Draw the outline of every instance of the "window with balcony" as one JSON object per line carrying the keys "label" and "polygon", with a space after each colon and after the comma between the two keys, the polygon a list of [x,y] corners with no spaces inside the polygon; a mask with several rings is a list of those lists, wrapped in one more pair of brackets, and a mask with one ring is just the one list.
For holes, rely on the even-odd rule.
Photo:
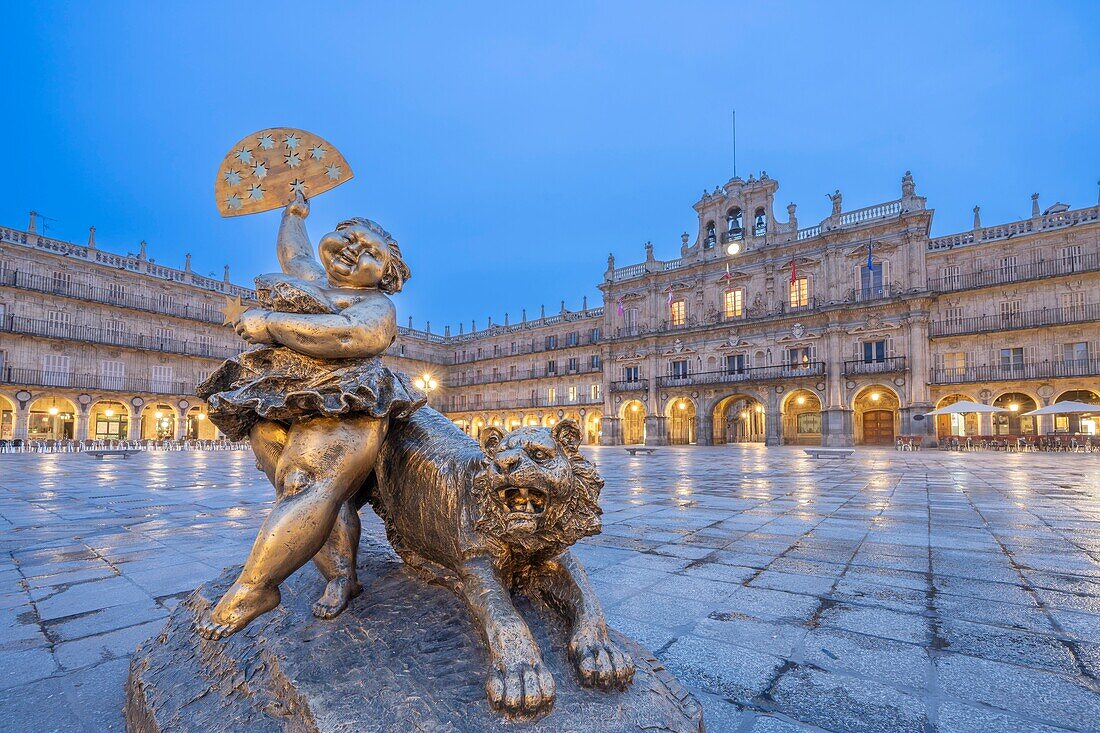
{"label": "window with balcony", "polygon": [[509,365],[509,375],[511,379],[515,379],[517,375],[517,365]]}
{"label": "window with balcony", "polygon": [[688,374],[689,361],[685,360],[676,360],[669,363],[669,373],[672,378],[686,378]]}
{"label": "window with balcony", "polygon": [[569,386],[567,391],[568,399],[569,403],[576,403],[578,400],[578,387],[574,386]]}
{"label": "window with balcony", "polygon": [[579,345],[580,337],[580,333],[575,331],[567,334],[566,341],[567,346],[573,347]]}
{"label": "window with balcony", "polygon": [[574,373],[579,370],[579,359],[576,357],[570,357],[567,362],[567,370]]}
{"label": "window with balcony", "polygon": [[627,366],[623,368],[623,380],[627,382],[636,382],[640,380],[639,374],[640,370],[640,366]]}
{"label": "window with balcony", "polygon": [[672,326],[682,326],[686,325],[686,303],[682,300],[677,300],[672,303],[670,307],[671,316],[670,317]]}
{"label": "window with balcony", "polygon": [[808,290],[808,277],[800,277],[789,283],[789,306],[792,308],[806,307],[809,303]]}
{"label": "window with balcony", "polygon": [[601,358],[599,354],[595,354],[590,356],[589,365],[590,369],[597,370],[601,368]]}
{"label": "window with balcony", "polygon": [[173,366],[153,365],[150,372],[152,390],[156,392],[168,392],[172,391],[173,373]]}
{"label": "window with balcony", "polygon": [[558,340],[557,335],[547,335],[544,340],[544,345],[546,350],[555,349],[558,347]]}
{"label": "window with balcony", "polygon": [[767,230],[767,221],[764,208],[761,207],[756,209],[754,216],[754,236],[763,236]]}
{"label": "window with balcony", "polygon": [[125,363],[121,361],[100,361],[100,386],[102,389],[115,390],[120,390],[124,389],[125,370]]}
{"label": "window with balcony", "polygon": [[158,310],[162,313],[167,313],[171,312],[173,304],[173,299],[171,295],[167,293],[160,293],[158,296]]}
{"label": "window with balcony", "polygon": [[1061,258],[1062,264],[1065,269],[1072,270],[1080,269],[1081,265],[1082,249],[1081,245],[1072,245],[1061,248]]}
{"label": "window with balcony", "polygon": [[624,311],[624,327],[628,334],[636,334],[638,330],[638,308],[629,308]]}
{"label": "window with balcony", "polygon": [[743,314],[743,305],[744,291],[740,288],[727,290],[724,295],[724,315],[726,319],[735,318],[740,318]]}
{"label": "window with balcony", "polygon": [[493,356],[495,357],[500,356],[501,352],[501,349],[499,344],[494,344],[493,349]]}
{"label": "window with balcony", "polygon": [[557,374],[557,362],[553,360],[549,360],[546,365],[546,374]]}
{"label": "window with balcony", "polygon": [[44,383],[47,386],[69,386],[71,379],[71,369],[69,357],[65,355],[53,354],[46,354],[43,359]]}
{"label": "window with balcony", "polygon": [[553,386],[547,389],[547,404],[552,405],[556,403],[556,390]]}
{"label": "window with balcony", "polygon": [[71,273],[56,271],[52,275],[51,281],[53,291],[62,293],[66,292],[71,288],[72,282],[72,277]]}
{"label": "window with balcony", "polygon": [[127,293],[124,286],[122,283],[114,282],[110,282],[107,287],[108,296],[113,302],[118,303],[123,302]]}
{"label": "window with balcony", "polygon": [[811,347],[795,347],[788,349],[788,364],[792,367],[805,367],[809,366],[812,359]]}
{"label": "window with balcony", "polygon": [[1083,308],[1085,304],[1083,291],[1074,291],[1072,292],[1062,293],[1060,297],[1061,307],[1070,311]]}
{"label": "window with balcony", "polygon": [[947,352],[942,355],[942,364],[943,368],[948,375],[962,375],[965,371],[967,367],[967,354],[964,352]]}
{"label": "window with balcony", "polygon": [[867,341],[862,343],[862,356],[864,364],[879,363],[883,363],[886,357],[887,345],[886,340],[877,340],[873,341]]}
{"label": "window with balcony", "polygon": [[601,329],[598,327],[591,329],[589,335],[589,343],[594,344],[599,342],[601,337]]}
{"label": "window with balcony", "polygon": [[598,382],[590,385],[589,390],[589,397],[591,400],[596,401],[601,399],[601,386]]}
{"label": "window with balcony", "polygon": [[883,263],[879,262],[878,263],[872,262],[870,267],[864,265],[859,268],[860,276],[860,291],[861,299],[866,300],[883,297],[884,293],[884,272]]}
{"label": "window with balcony", "polygon": [[479,359],[483,358],[483,348],[478,346],[477,351],[477,359]]}
{"label": "window with balcony", "polygon": [[1017,299],[1012,300],[1008,300],[1000,302],[1000,314],[1002,323],[1006,325],[1010,325],[1018,320],[1021,309],[1021,301]]}
{"label": "window with balcony", "polygon": [[727,212],[726,221],[727,219],[727,237],[731,240],[738,240],[743,238],[743,215],[742,210],[738,207],[734,207]]}
{"label": "window with balcony", "polygon": [[1063,344],[1062,353],[1063,361],[1069,364],[1078,365],[1083,365],[1087,363],[1089,358],[1089,346],[1088,342],[1075,342]]}
{"label": "window with balcony", "polygon": [[158,327],[154,329],[154,337],[157,342],[163,343],[172,339],[173,337],[173,332],[172,328]]}
{"label": "window with balcony", "polygon": [[1002,257],[1000,263],[1000,276],[1004,281],[1017,279],[1017,258],[1014,254],[1010,256]]}
{"label": "window with balcony", "polygon": [[951,324],[959,324],[963,319],[963,309],[960,305],[953,307],[944,308],[944,322]]}
{"label": "window with balcony", "polygon": [[947,289],[956,289],[960,287],[960,268],[957,264],[941,268],[941,277],[943,282],[943,286]]}
{"label": "window with balcony", "polygon": [[511,342],[510,347],[510,353],[513,354],[517,353],[517,342]]}
{"label": "window with balcony", "polygon": [[726,373],[732,375],[744,373],[746,368],[745,364],[746,360],[744,354],[732,354],[726,356]]}
{"label": "window with balcony", "polygon": [[1000,348],[1000,364],[1002,371],[1011,372],[1022,371],[1024,364],[1024,349],[1021,347]]}

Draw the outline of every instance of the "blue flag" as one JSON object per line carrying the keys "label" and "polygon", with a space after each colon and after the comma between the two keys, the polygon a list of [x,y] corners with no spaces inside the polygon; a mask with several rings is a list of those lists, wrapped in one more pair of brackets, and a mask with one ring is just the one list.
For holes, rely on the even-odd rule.
{"label": "blue flag", "polygon": [[869,237],[868,243],[867,256],[867,270],[873,270],[872,245],[872,241]]}

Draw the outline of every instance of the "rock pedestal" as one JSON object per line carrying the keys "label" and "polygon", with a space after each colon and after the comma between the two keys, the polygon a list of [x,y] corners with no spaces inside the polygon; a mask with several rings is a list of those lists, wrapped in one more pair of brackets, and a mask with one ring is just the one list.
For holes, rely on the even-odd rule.
{"label": "rock pedestal", "polygon": [[556,733],[705,733],[700,706],[651,654],[629,639],[613,635],[638,665],[634,683],[624,691],[604,692],[582,687],[568,659],[565,627],[553,613],[522,598],[516,601],[536,637],[558,687],[553,711],[534,721],[509,721],[489,707],[483,690],[488,655],[461,602],[449,590],[426,583],[409,573],[388,550],[364,551],[358,571],[365,591],[342,615],[328,622],[313,618],[310,608],[324,584],[313,567],[302,570],[284,584],[281,606],[225,641],[205,641],[192,631],[195,618],[217,600],[239,571],[235,569],[199,588],[174,610],[161,634],[141,645],[132,660],[127,687],[125,714],[128,733]]}

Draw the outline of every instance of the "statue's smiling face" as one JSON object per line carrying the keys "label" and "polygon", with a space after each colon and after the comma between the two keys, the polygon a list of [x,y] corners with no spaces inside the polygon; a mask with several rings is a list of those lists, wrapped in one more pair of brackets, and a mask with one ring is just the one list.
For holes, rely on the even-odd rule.
{"label": "statue's smiling face", "polygon": [[337,287],[360,288],[378,287],[391,257],[391,250],[383,239],[363,225],[353,223],[343,225],[321,238],[318,247],[320,260],[332,285]]}

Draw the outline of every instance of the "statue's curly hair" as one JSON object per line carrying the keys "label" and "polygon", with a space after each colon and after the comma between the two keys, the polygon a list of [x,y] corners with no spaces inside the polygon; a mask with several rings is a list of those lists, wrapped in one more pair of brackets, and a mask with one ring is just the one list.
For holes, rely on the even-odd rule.
{"label": "statue's curly hair", "polygon": [[356,225],[363,226],[384,240],[391,251],[390,260],[384,271],[378,288],[389,295],[400,291],[405,283],[411,276],[411,271],[403,259],[399,245],[389,232],[372,220],[360,217],[354,217],[340,222],[336,227],[337,231],[349,226]]}

